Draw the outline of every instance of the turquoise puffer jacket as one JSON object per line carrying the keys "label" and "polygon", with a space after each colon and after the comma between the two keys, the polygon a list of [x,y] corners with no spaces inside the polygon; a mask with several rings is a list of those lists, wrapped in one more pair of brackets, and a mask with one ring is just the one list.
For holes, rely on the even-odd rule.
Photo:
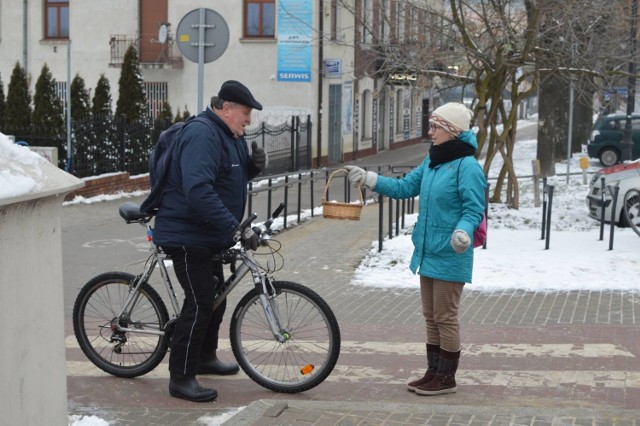
{"label": "turquoise puffer jacket", "polygon": [[[471,283],[473,266],[473,233],[481,221],[484,213],[486,180],[479,162],[471,156],[454,160],[429,169],[430,160],[428,156],[422,164],[401,179],[379,176],[374,190],[379,193],[397,199],[409,198],[419,195],[419,213],[412,235],[414,250],[410,265],[411,271],[427,277],[455,282]],[[451,235],[457,229],[463,229],[472,240],[470,248],[461,254],[457,254],[450,245]]]}

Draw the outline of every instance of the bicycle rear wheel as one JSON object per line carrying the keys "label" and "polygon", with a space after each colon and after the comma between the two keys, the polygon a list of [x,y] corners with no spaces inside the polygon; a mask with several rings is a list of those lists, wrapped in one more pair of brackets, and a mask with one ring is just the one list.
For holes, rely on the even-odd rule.
{"label": "bicycle rear wheel", "polygon": [[640,190],[636,189],[630,189],[625,195],[624,199],[624,203],[623,207],[625,219],[626,224],[629,225],[640,237]]}
{"label": "bicycle rear wheel", "polygon": [[233,352],[239,364],[247,375],[258,384],[273,391],[285,393],[296,393],[308,390],[323,382],[333,370],[338,359],[340,350],[340,330],[335,316],[326,302],[315,292],[301,284],[283,281],[274,281],[277,296],[271,302],[272,311],[278,312],[282,324],[285,329],[280,332],[287,338],[282,344],[273,336],[257,291],[253,289],[242,298],[234,311],[230,326],[230,339]]}
{"label": "bicycle rear wheel", "polygon": [[[166,306],[156,291],[147,282],[143,284],[129,313],[119,318],[115,317],[123,306],[130,289],[130,283],[135,279],[135,275],[119,272],[108,272],[95,277],[82,288],[74,303],[73,318],[74,331],[80,347],[89,360],[99,368],[108,373],[120,377],[131,378],[146,374],[155,368],[163,360],[168,348],[163,335],[145,333],[145,331],[157,332],[162,330],[169,318]],[[114,327],[117,323],[123,327],[136,328],[140,332],[117,332]]]}

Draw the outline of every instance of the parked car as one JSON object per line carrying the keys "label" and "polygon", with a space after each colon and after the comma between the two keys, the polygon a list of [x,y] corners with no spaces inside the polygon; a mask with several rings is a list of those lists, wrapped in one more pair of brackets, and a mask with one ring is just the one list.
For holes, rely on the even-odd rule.
{"label": "parked car", "polygon": [[[621,162],[623,150],[623,140],[626,123],[626,114],[611,114],[598,117],[594,125],[589,139],[587,145],[587,151],[590,158],[598,158],[601,164],[606,167],[614,165]],[[634,114],[631,121],[632,127],[632,160],[640,158],[640,114]]]}
{"label": "parked car", "polygon": [[[610,223],[613,204],[613,192],[611,188],[618,186],[618,195],[616,201],[614,217],[616,225],[626,227],[628,224],[624,215],[623,208],[624,199],[630,189],[640,189],[640,160],[635,161],[604,168],[595,173],[590,182],[589,192],[586,198],[586,203],[589,210],[588,216],[599,221],[601,218],[601,207],[605,205],[604,216],[605,222]],[[633,205],[640,203],[640,197],[635,197],[627,201]],[[603,192],[602,178],[604,178],[604,190]]]}

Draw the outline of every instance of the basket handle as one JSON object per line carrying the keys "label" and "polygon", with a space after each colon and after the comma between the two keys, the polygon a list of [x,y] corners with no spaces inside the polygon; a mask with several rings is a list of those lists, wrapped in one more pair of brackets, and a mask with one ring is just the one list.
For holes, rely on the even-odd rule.
{"label": "basket handle", "polygon": [[[326,202],[326,195],[329,185],[331,181],[334,176],[335,175],[340,172],[344,172],[348,174],[348,170],[343,168],[339,169],[337,169],[333,172],[330,175],[325,186],[322,197],[322,202]],[[362,195],[361,183],[358,183],[358,193],[360,198],[360,202],[364,205],[364,201]]]}

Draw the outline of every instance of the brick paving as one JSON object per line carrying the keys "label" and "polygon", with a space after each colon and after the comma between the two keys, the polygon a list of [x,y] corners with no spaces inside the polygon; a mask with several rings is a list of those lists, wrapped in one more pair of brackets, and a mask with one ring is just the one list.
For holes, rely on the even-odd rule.
{"label": "brick paving", "polygon": [[[635,326],[640,320],[640,293],[632,291],[579,291],[561,292],[508,290],[489,292],[472,291],[472,285],[465,291],[461,304],[461,322],[464,344],[457,394],[424,399],[408,393],[403,400],[414,404],[398,403],[398,395],[391,392],[388,401],[384,397],[368,402],[306,401],[265,399],[251,404],[225,424],[280,425],[284,424],[405,425],[417,424],[440,425],[640,425],[640,364],[637,360],[640,353],[640,332]],[[317,227],[327,245],[331,243],[338,265],[332,267],[342,272],[315,285],[336,312],[346,340],[351,333],[367,340],[420,341],[422,337],[419,289],[373,289],[349,285],[349,264],[363,255],[368,246],[359,242],[345,244],[352,250],[359,244],[361,256],[342,256],[340,238],[346,238],[345,229],[354,228],[349,232],[359,240],[361,234],[376,235],[358,228],[373,220],[374,210],[370,207],[359,224],[340,225],[320,219],[306,227],[310,231]],[[496,353],[474,355],[473,346],[487,343],[519,349],[523,346],[537,348],[541,351],[515,359]],[[545,352],[547,347],[560,348],[567,344],[574,354],[553,356]],[[314,274],[305,272],[308,267],[292,267],[301,280],[314,279]],[[596,353],[579,358],[574,353],[592,345]],[[607,345],[620,351],[610,356],[600,352]],[[341,227],[341,233],[331,240],[332,227]],[[308,239],[316,233],[302,230],[302,234]],[[386,364],[394,364],[393,357],[387,356]],[[346,363],[359,362],[350,355]],[[323,260],[316,257],[313,262],[319,266]],[[322,242],[315,253],[322,253]],[[404,385],[390,382],[388,387]],[[416,363],[418,370],[421,360],[418,355]]]}
{"label": "brick paving", "polygon": [[[193,404],[169,398],[166,393],[166,361],[149,377],[126,381],[76,372],[69,374],[69,414],[94,414],[114,424],[168,425],[204,424],[203,419],[215,418],[243,406],[225,425],[417,425],[640,425],[640,291],[577,291],[563,292],[508,290],[488,292],[465,290],[461,305],[463,352],[458,377],[459,390],[456,394],[422,398],[406,390],[404,383],[424,370],[424,337],[418,289],[374,289],[350,284],[354,270],[377,237],[377,207],[364,207],[362,220],[347,222],[315,218],[279,235],[285,266],[275,276],[306,284],[322,295],[336,313],[342,332],[343,350],[335,370],[325,383],[303,394],[285,395],[262,390],[245,376],[225,379],[204,379],[202,383],[215,385],[221,395],[214,404]],[[67,358],[79,362],[86,361],[70,347]],[[231,294],[230,307],[243,294]]]}

